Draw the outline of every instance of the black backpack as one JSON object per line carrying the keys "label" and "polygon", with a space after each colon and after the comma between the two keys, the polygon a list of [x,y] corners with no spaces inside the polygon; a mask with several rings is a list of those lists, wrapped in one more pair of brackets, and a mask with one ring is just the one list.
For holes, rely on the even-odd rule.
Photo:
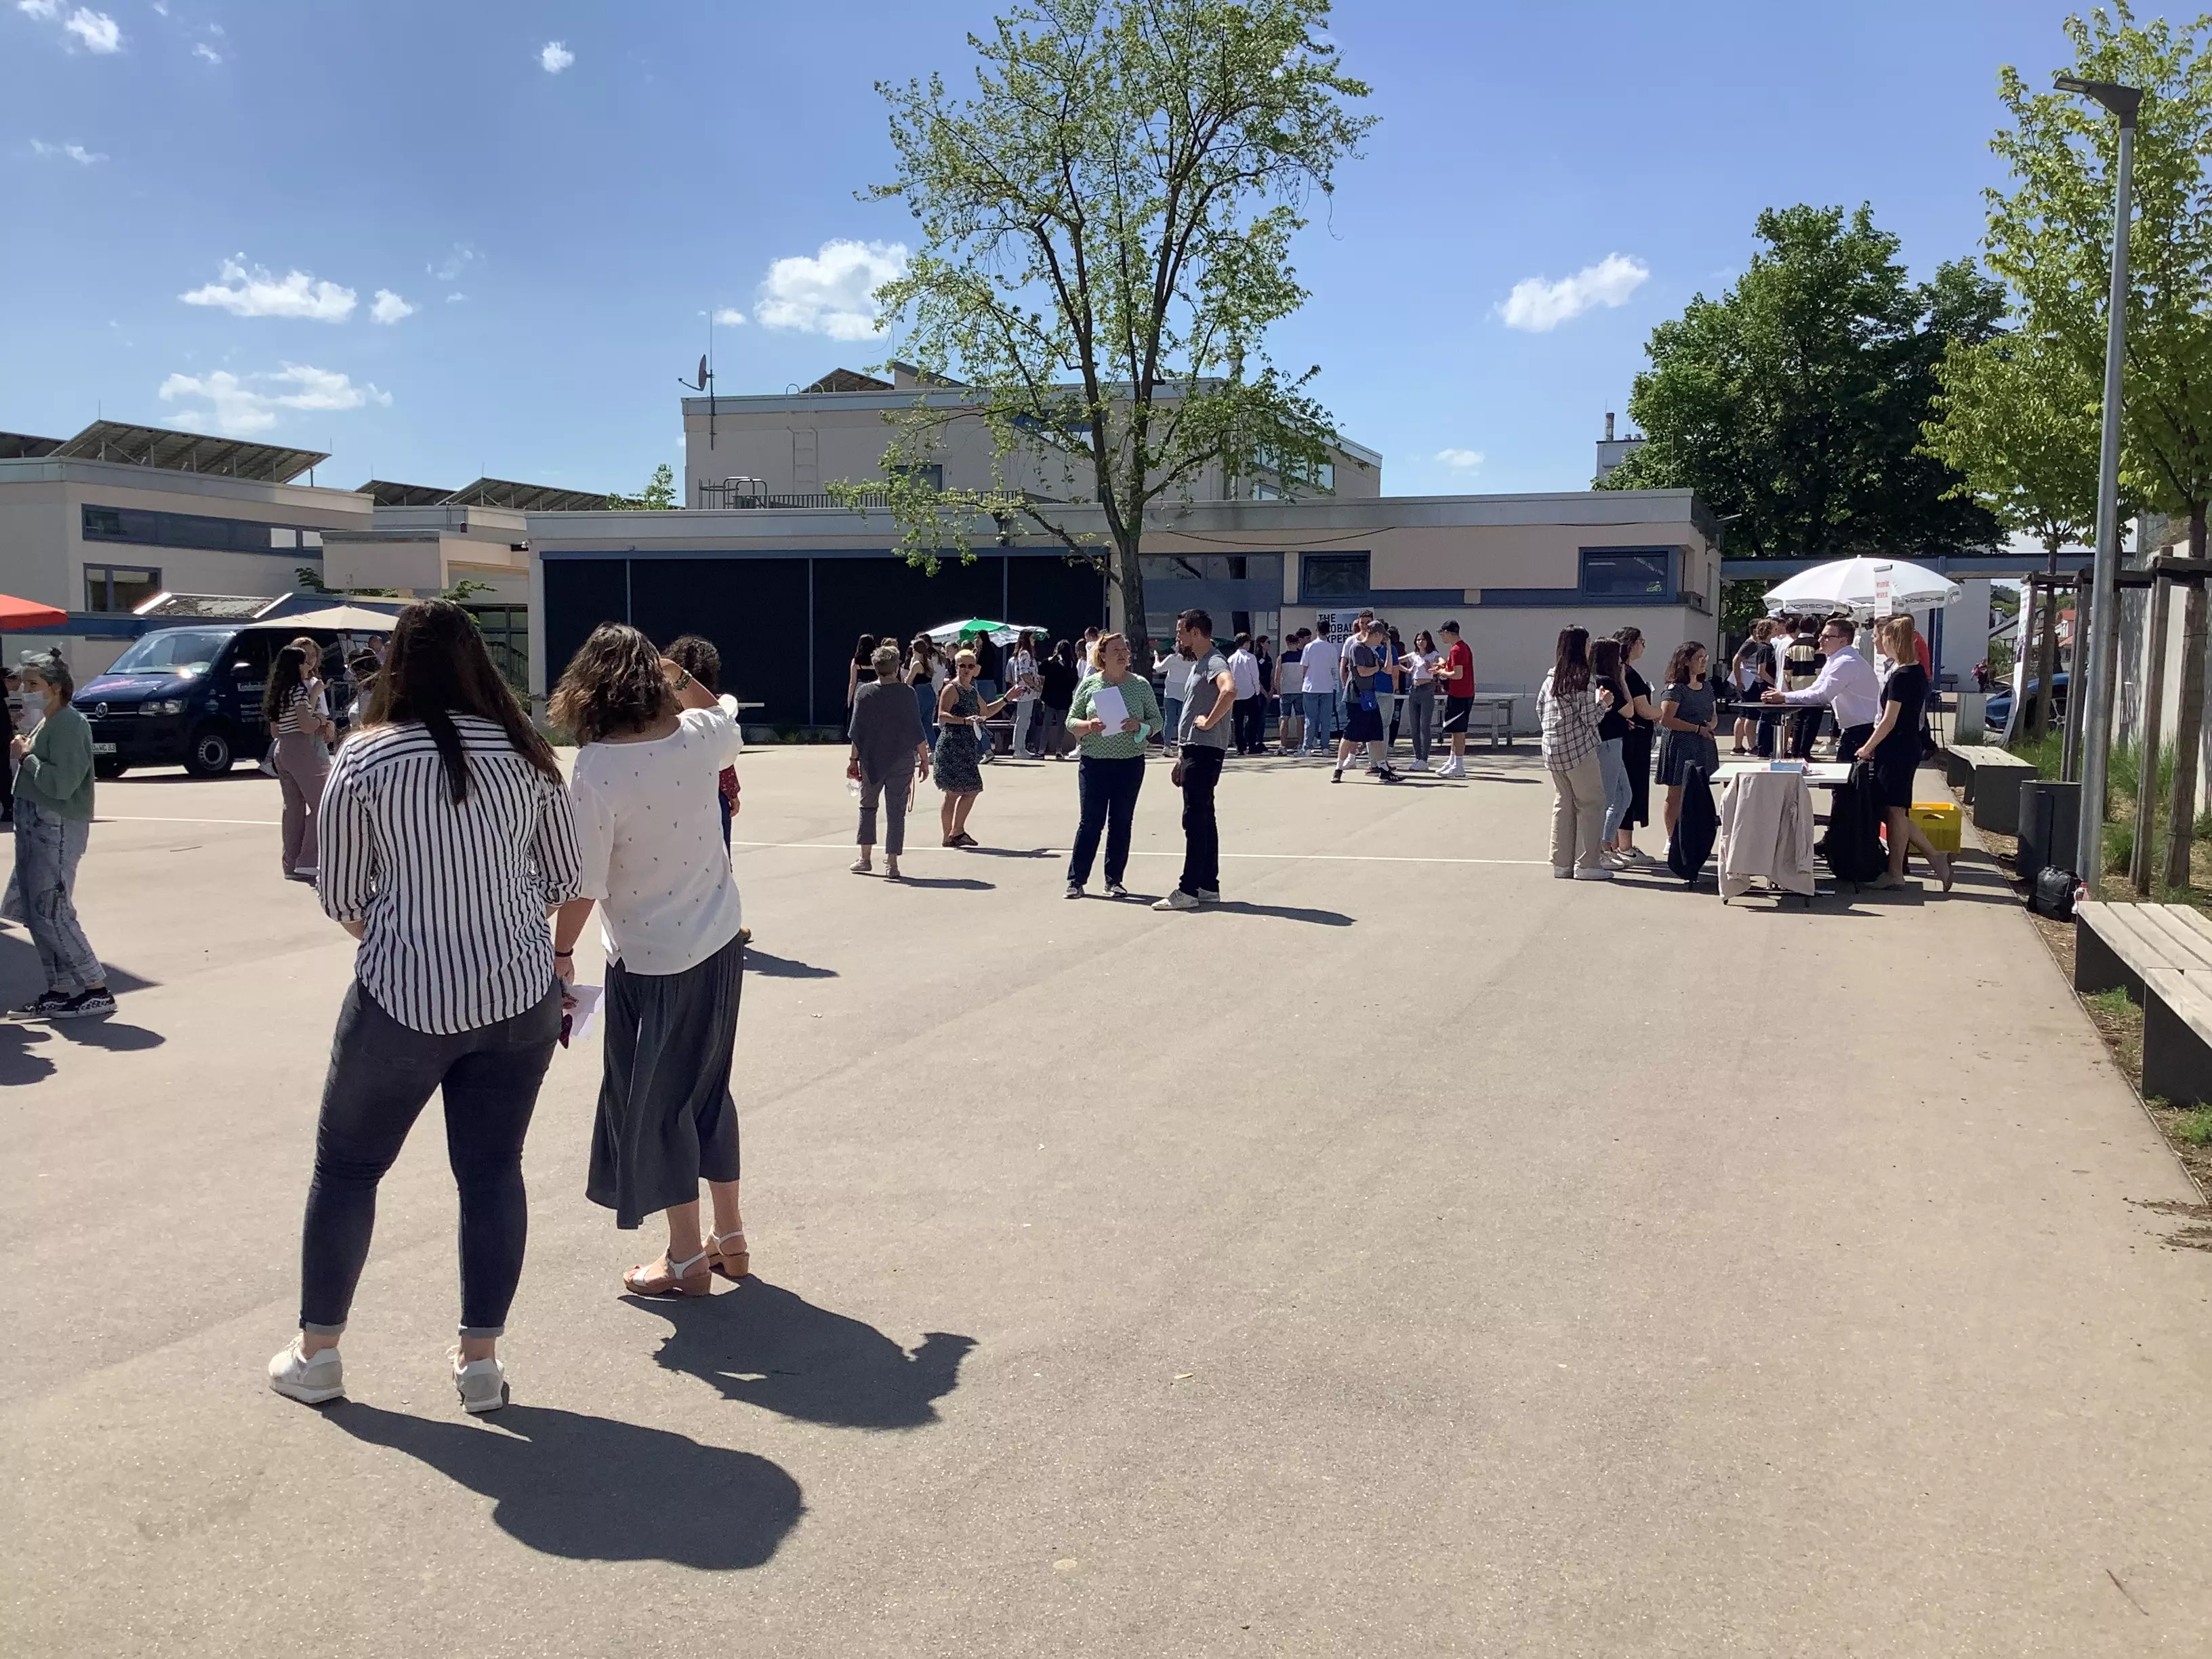
{"label": "black backpack", "polygon": [[1707,769],[1694,763],[1686,769],[1680,809],[1668,852],[1668,869],[1686,882],[1694,885],[1717,841],[1719,818],[1712,797]]}
{"label": "black backpack", "polygon": [[1881,835],[1884,810],[1870,763],[1862,760],[1853,765],[1848,781],[1834,788],[1828,828],[1817,849],[1838,881],[1860,887],[1870,884],[1887,869],[1887,856]]}

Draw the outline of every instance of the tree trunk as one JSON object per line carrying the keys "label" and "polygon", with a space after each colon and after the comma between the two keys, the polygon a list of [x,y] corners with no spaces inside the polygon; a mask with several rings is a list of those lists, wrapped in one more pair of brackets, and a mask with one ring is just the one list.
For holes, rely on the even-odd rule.
{"label": "tree trunk", "polygon": [[2148,896],[2151,888],[2157,793],[2158,759],[2161,737],[2164,672],[2171,582],[2155,579],[2149,594],[2147,662],[2143,677],[2142,712],[2139,724],[2138,781],[2134,841],[2130,871],[2130,882],[2138,896]]}
{"label": "tree trunk", "polygon": [[2044,590],[2048,602],[2040,608],[2034,671],[2039,682],[2026,733],[2032,739],[2040,737],[2050,729],[2057,648],[2056,629],[2057,625],[2056,581],[2057,572],[2057,539],[2054,537],[2047,544],[2047,573],[2052,582]]}
{"label": "tree trunk", "polygon": [[1152,642],[1146,621],[1145,593],[1139,543],[1134,538],[1117,538],[1113,561],[1115,583],[1122,598],[1123,629],[1129,641],[1133,667],[1138,672],[1149,674],[1152,662]]}
{"label": "tree trunk", "polygon": [[[2175,733],[2177,755],[2170,805],[2164,880],[2169,890],[2189,885],[2196,811],[2198,751],[2203,720],[2206,678],[2205,664],[2207,596],[2201,579],[2185,588],[2182,633],[2182,675]],[[2207,504],[2202,501],[2191,504],[2190,556],[2192,562],[2202,562],[2206,556]]]}

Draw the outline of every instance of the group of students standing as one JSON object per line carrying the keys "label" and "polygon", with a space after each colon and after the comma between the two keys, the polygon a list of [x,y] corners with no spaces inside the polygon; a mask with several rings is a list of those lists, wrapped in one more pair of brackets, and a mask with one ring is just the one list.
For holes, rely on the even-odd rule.
{"label": "group of students standing", "polygon": [[[570,779],[495,669],[473,620],[457,604],[433,599],[402,611],[356,730],[338,750],[319,791],[318,891],[324,911],[360,942],[323,1091],[303,1231],[299,1334],[267,1367],[274,1390],[311,1405],[343,1395],[339,1346],[369,1247],[378,1187],[432,1093],[443,1093],[449,1157],[459,1195],[461,1314],[452,1376],[465,1410],[489,1413],[507,1403],[509,1385],[497,1349],[524,1261],[527,1224],[522,1146],[552,1053],[589,1006],[574,990],[575,942],[596,908],[605,950],[603,1064],[585,1194],[628,1230],[659,1213],[668,1238],[661,1256],[623,1275],[637,1296],[698,1296],[750,1268],[739,1207],[739,1135],[729,1083],[744,960],[741,903],[724,839],[725,781],[742,746],[732,708],[680,660],[705,641],[676,641],[664,654],[633,627],[598,627],[567,667],[550,700],[551,720],[580,744]],[[712,1209],[702,1231],[701,1180]]]}
{"label": "group of students standing", "polygon": [[[1554,787],[1551,859],[1554,877],[1600,881],[1653,860],[1636,847],[1632,830],[1648,819],[1653,735],[1657,734],[1657,779],[1666,791],[1663,821],[1671,841],[1680,820],[1686,789],[1713,777],[1720,763],[1717,734],[1725,681],[1710,674],[1708,647],[1692,640],[1675,647],[1656,700],[1635,665],[1644,647],[1641,629],[1630,626],[1599,640],[1581,626],[1562,629],[1538,699],[1543,763]],[[1910,615],[1897,615],[1874,623],[1875,662],[1862,655],[1850,618],[1790,619],[1783,630],[1762,623],[1735,658],[1735,700],[1774,712],[1736,718],[1734,752],[1747,753],[1753,736],[1790,721],[1790,753],[1809,758],[1824,711],[1833,711],[1838,726],[1838,760],[1863,765],[1860,778],[1881,802],[1889,865],[1875,887],[1902,886],[1907,857],[1916,853],[1929,860],[1947,893],[1954,883],[1950,861],[1911,819],[1917,769],[1929,748],[1925,713],[1932,690],[1925,647]]]}

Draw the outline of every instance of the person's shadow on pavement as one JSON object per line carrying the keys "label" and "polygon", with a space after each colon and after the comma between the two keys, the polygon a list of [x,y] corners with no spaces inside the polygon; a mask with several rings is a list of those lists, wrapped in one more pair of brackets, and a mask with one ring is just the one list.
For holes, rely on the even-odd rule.
{"label": "person's shadow on pavement", "polygon": [[805,1510],[799,1485],[779,1466],[758,1455],[697,1443],[677,1433],[552,1408],[512,1406],[473,1422],[441,1421],[343,1401],[325,1409],[327,1419],[359,1440],[404,1452],[495,1503],[495,1524],[520,1542],[543,1553],[583,1560],[662,1560],[708,1571],[752,1568],[766,1564]]}
{"label": "person's shadow on pavement", "polygon": [[957,1386],[959,1367],[975,1340],[967,1336],[933,1331],[912,1352],[867,1323],[814,1306],[792,1291],[749,1276],[735,1288],[708,1297],[684,1299],[634,1298],[635,1305],[665,1318],[673,1327],[654,1357],[661,1366],[697,1376],[720,1389],[726,1397],[806,1422],[874,1430],[911,1429],[939,1420],[933,1402]]}

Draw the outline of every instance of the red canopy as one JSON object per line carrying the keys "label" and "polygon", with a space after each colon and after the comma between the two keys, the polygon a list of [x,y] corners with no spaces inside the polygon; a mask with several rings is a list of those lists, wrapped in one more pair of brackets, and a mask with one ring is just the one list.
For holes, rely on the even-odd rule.
{"label": "red canopy", "polygon": [[67,612],[54,607],[0,593],[0,631],[58,625],[67,622]]}

